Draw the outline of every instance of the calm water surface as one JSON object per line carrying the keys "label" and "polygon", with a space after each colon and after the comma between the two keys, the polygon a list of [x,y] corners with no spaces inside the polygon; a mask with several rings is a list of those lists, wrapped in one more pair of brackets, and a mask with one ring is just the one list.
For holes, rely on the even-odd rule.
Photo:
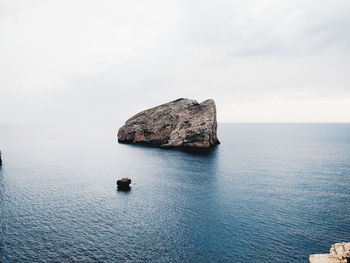
{"label": "calm water surface", "polygon": [[[116,126],[0,126],[0,147],[3,152],[4,165],[0,169],[0,262],[285,262],[306,263],[309,254],[326,252],[332,243],[350,240],[350,124],[219,124],[219,134],[222,144],[208,155],[196,155],[183,152],[117,144],[116,139]],[[123,176],[130,176],[133,181],[131,192],[121,192],[116,190],[115,180]]]}

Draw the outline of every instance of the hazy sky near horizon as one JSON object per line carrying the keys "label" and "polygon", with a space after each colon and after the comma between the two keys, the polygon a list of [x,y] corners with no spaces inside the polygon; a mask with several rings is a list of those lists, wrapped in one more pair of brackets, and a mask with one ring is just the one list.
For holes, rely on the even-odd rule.
{"label": "hazy sky near horizon", "polygon": [[0,0],[0,123],[72,123],[121,122],[141,110],[182,97],[192,98],[201,101],[211,97],[216,101],[219,121],[224,122],[350,122],[350,0],[249,0],[245,1],[223,0],[133,0],[127,1],[105,0]]}

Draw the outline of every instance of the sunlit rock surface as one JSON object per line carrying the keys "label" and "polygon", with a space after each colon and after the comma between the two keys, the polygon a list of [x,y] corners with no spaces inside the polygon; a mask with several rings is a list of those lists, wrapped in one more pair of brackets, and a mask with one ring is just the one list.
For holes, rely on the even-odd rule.
{"label": "sunlit rock surface", "polygon": [[312,263],[346,263],[350,262],[350,243],[346,243],[345,242],[341,243],[337,243],[333,245],[332,246],[329,254],[315,254],[310,256],[309,258],[309,262]]}

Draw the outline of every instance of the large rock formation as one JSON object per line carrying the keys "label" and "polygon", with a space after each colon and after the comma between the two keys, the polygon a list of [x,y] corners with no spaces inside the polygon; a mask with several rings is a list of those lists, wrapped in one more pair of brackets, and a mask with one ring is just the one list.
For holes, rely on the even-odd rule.
{"label": "large rock formation", "polygon": [[122,143],[142,144],[146,144],[159,147],[189,149],[209,149],[219,143],[217,136],[216,106],[214,101],[210,99],[200,103],[194,100],[182,98],[150,109],[146,109],[127,120],[124,126],[119,129],[118,134],[118,141]]}
{"label": "large rock formation", "polygon": [[341,243],[337,243],[333,245],[332,246],[329,254],[315,254],[310,256],[309,258],[309,262],[312,263],[346,263],[350,262],[350,243],[346,243],[345,242]]}

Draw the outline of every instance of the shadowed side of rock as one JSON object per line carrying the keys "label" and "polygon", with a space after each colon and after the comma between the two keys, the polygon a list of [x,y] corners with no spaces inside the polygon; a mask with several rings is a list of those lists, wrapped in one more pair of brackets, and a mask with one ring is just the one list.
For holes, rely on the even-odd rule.
{"label": "shadowed side of rock", "polygon": [[219,143],[217,132],[216,107],[214,101],[210,99],[200,103],[194,100],[188,99],[180,99],[149,109],[142,111],[126,121],[124,126],[119,129],[118,134],[118,141],[122,143],[143,144],[159,147],[170,148],[193,149],[209,149]]}
{"label": "shadowed side of rock", "polygon": [[117,183],[118,189],[123,190],[128,190],[130,188],[131,180],[129,177],[123,177],[121,180],[117,180]]}

